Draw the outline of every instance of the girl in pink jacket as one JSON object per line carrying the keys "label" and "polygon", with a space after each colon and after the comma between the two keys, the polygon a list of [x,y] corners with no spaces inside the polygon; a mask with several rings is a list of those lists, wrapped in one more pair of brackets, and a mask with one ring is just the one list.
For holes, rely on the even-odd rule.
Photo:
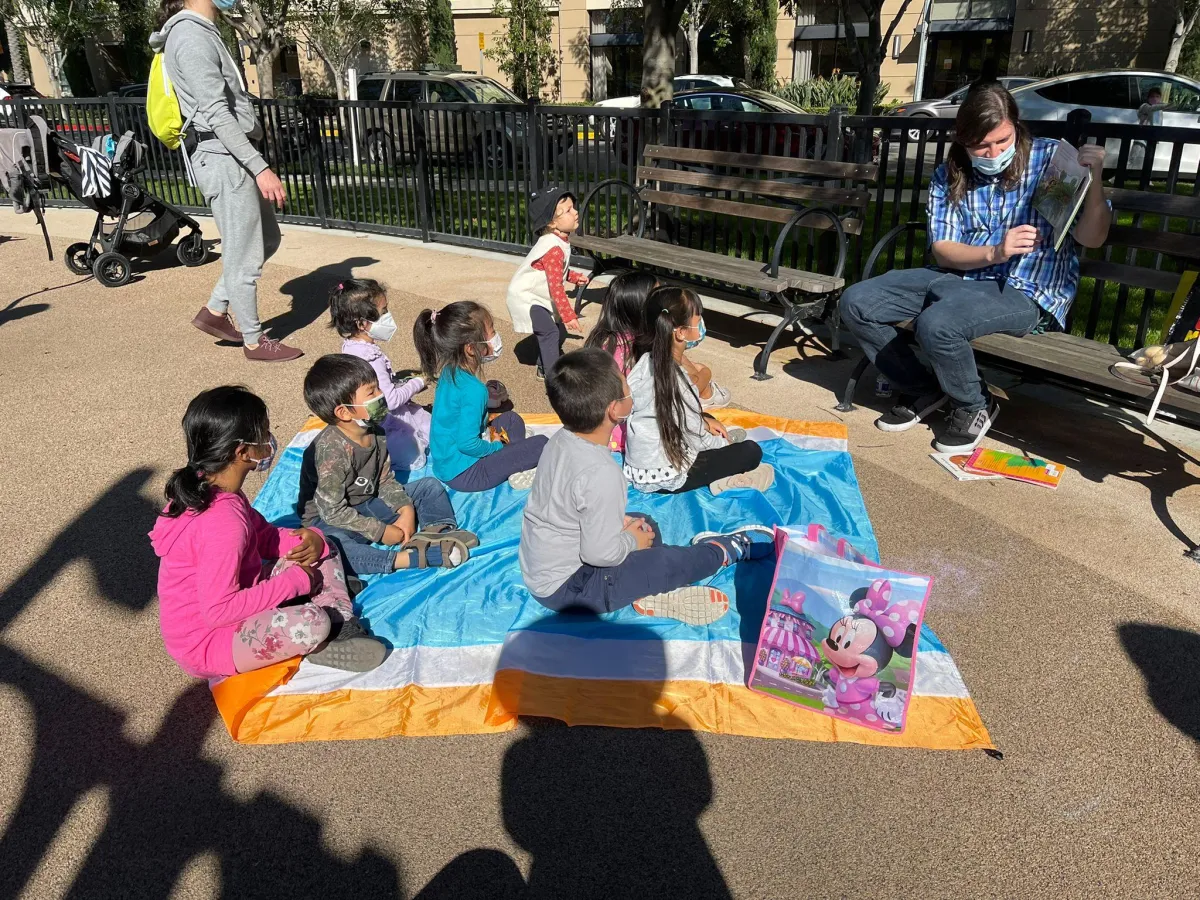
{"label": "girl in pink jacket", "polygon": [[274,528],[252,507],[241,489],[249,472],[269,469],[277,448],[264,402],[244,387],[228,386],[207,390],[191,400],[183,419],[188,455],[187,464],[174,472],[166,486],[167,505],[149,535],[160,562],[158,585],[161,630],[167,651],[187,673],[200,677],[226,676],[255,669],[298,655],[321,664],[361,672],[380,665],[387,651],[377,639],[367,636],[355,617],[340,561],[317,530]]}

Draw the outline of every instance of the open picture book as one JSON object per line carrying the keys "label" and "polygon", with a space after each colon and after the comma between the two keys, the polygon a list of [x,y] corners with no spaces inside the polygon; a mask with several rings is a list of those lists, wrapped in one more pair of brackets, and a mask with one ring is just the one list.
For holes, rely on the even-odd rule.
{"label": "open picture book", "polygon": [[1053,244],[1056,251],[1061,248],[1079,213],[1092,177],[1090,169],[1080,164],[1076,148],[1064,140],[1060,140],[1049,164],[1044,171],[1034,191],[1033,207],[1053,226]]}

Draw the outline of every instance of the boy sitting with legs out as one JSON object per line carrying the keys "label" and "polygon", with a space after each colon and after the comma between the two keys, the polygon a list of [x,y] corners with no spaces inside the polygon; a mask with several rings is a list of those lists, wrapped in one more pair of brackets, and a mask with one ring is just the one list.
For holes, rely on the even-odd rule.
{"label": "boy sitting with legs out", "polygon": [[[386,439],[378,425],[389,412],[375,372],[366,360],[346,354],[330,354],[319,359],[308,372],[304,384],[305,401],[313,413],[329,424],[306,450],[303,459],[298,513],[307,527],[317,527],[342,550],[348,572],[358,577],[409,568],[454,567],[469,559],[469,548],[479,545],[475,534],[457,528],[455,515],[444,486],[435,478],[422,478],[403,486],[394,477],[386,447]],[[388,545],[390,549],[376,548],[373,543]]]}
{"label": "boy sitting with legs out", "polygon": [[551,405],[564,426],[550,440],[539,461],[531,494],[525,510],[519,552],[523,580],[541,605],[556,611],[583,610],[604,614],[631,605],[639,614],[672,618],[697,626],[717,620],[728,611],[729,597],[713,588],[694,585],[728,565],[774,552],[769,530],[756,525],[731,534],[705,536],[689,547],[664,546],[655,523],[647,517],[626,515],[627,484],[608,447],[613,428],[630,414],[632,403],[628,385],[612,356],[598,348],[586,348],[562,356],[547,375],[547,391]]}

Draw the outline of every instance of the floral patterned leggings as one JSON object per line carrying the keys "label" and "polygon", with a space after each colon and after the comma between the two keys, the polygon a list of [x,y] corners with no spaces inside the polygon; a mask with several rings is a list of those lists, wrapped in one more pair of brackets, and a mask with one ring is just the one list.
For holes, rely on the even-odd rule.
{"label": "floral patterned leggings", "polygon": [[[343,622],[353,616],[353,605],[346,585],[343,567],[339,556],[335,553],[318,564],[323,583],[319,591],[306,602],[297,605],[281,606],[247,618],[238,625],[233,638],[233,660],[238,673],[261,668],[283,660],[311,653],[328,637],[331,625],[330,611]],[[264,574],[272,578],[295,563],[283,559],[264,563]]]}

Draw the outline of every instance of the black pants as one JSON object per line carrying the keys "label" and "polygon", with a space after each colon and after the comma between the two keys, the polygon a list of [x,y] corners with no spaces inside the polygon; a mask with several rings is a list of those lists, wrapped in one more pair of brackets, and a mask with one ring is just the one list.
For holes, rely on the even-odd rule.
{"label": "black pants", "polygon": [[676,490],[658,492],[678,494],[691,491],[709,485],[722,478],[751,471],[761,463],[763,454],[761,446],[751,439],[716,449],[700,451],[690,469],[683,485]]}
{"label": "black pants", "polygon": [[562,354],[562,347],[567,335],[565,325],[556,319],[550,311],[540,305],[535,305],[531,308],[530,315],[534,334],[539,346],[539,351],[543,372],[548,375],[553,365]]}

